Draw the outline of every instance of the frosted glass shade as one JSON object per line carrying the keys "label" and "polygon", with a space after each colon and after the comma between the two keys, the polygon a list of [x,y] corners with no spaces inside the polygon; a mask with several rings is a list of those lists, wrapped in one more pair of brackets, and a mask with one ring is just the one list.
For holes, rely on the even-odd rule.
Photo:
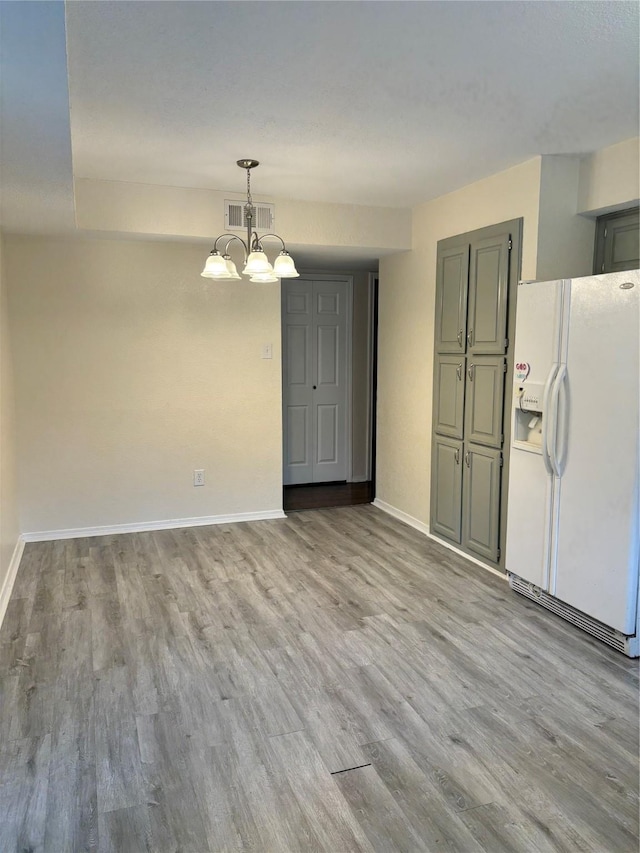
{"label": "frosted glass shade", "polygon": [[205,266],[201,274],[203,277],[212,278],[223,278],[228,277],[229,273],[226,260],[218,253],[216,252],[209,255],[206,261]]}
{"label": "frosted glass shade", "polygon": [[224,257],[226,263],[227,273],[227,278],[236,280],[240,280],[240,276],[237,271],[236,266],[232,259],[226,254]]}
{"label": "frosted glass shade", "polygon": [[283,250],[276,259],[274,265],[274,273],[280,278],[288,278],[299,277],[299,274],[291,257],[287,252]]}
{"label": "frosted glass shade", "polygon": [[250,253],[243,271],[243,274],[251,276],[255,274],[272,273],[273,269],[265,253],[260,251]]}
{"label": "frosted glass shade", "polygon": [[250,279],[251,282],[258,283],[266,283],[275,282],[279,281],[279,277],[273,272],[259,273],[255,273]]}

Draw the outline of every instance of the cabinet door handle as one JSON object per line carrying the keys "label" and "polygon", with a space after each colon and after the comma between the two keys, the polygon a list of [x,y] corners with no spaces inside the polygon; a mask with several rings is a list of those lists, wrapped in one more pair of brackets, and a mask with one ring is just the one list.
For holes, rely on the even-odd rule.
{"label": "cabinet door handle", "polygon": [[467,451],[465,455],[465,463],[469,468],[471,467],[470,456],[471,456],[470,451]]}
{"label": "cabinet door handle", "polygon": [[459,453],[460,453],[459,449],[456,449],[455,452],[455,460],[456,464],[459,464],[460,460]]}
{"label": "cabinet door handle", "polygon": [[464,333],[462,329],[457,333],[457,339],[459,347],[463,348],[462,347]]}
{"label": "cabinet door handle", "polygon": [[462,367],[463,367],[462,363],[458,364],[458,365],[456,369],[456,373],[459,381],[463,380],[462,379]]}
{"label": "cabinet door handle", "polygon": [[470,381],[473,381],[475,373],[475,364],[472,363],[469,367],[468,370],[468,376]]}
{"label": "cabinet door handle", "polygon": [[470,329],[467,335],[467,341],[469,346],[472,346],[473,340],[473,329]]}

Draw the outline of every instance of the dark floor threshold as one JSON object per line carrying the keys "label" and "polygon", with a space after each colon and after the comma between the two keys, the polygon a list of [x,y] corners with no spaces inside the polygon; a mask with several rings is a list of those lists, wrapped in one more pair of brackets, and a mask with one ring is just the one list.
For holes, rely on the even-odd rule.
{"label": "dark floor threshold", "polygon": [[371,503],[374,497],[373,483],[371,481],[360,483],[328,483],[287,486],[283,487],[283,505],[285,512],[313,509],[356,505],[360,504]]}

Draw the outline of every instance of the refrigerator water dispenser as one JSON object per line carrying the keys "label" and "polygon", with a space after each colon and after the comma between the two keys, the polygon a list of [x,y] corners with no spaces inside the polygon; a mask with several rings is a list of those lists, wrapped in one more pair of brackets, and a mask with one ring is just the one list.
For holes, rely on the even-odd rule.
{"label": "refrigerator water dispenser", "polygon": [[541,452],[542,436],[544,383],[516,383],[514,389],[514,408],[513,443],[521,448]]}

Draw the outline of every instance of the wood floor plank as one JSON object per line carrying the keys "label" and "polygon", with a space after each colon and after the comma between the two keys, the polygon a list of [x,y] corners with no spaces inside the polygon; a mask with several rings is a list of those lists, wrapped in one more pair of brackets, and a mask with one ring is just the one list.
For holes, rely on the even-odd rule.
{"label": "wood floor plank", "polygon": [[621,853],[638,850],[638,665],[509,590],[507,583],[376,509],[366,505],[297,513],[279,520],[27,544],[0,635],[0,850],[83,850],[288,853],[417,850],[474,853],[479,850]]}
{"label": "wood floor plank", "polygon": [[121,616],[119,600],[111,595],[96,595],[91,597],[90,605],[93,667],[96,671],[115,666],[122,666],[125,662]]}
{"label": "wood floor plank", "polygon": [[0,851],[32,851],[32,853],[46,853],[44,842],[45,836],[51,743],[51,735],[15,740],[3,744],[0,753],[0,802]]}
{"label": "wood floor plank", "polygon": [[299,808],[319,841],[321,850],[369,851],[374,849],[350,809],[346,801],[327,772],[327,768],[305,732],[291,733],[270,739],[270,746],[281,772],[288,780]]}
{"label": "wood floor plank", "polygon": [[454,812],[493,802],[501,794],[501,786],[499,781],[476,756],[470,755],[454,740],[443,735],[442,724],[436,728],[437,717],[433,715],[429,723],[407,703],[376,666],[362,668],[359,673],[359,687],[370,694],[372,703],[383,717],[391,729],[393,736],[397,738],[408,748],[413,759],[447,800]]}
{"label": "wood floor plank", "polygon": [[406,853],[421,853],[426,848],[417,833],[407,821],[405,816],[393,797],[380,779],[372,765],[350,770],[334,776],[334,781],[356,817],[376,853],[386,853],[390,850],[406,851]]}
{"label": "wood floor plank", "polygon": [[99,812],[108,812],[137,806],[146,800],[147,794],[144,775],[142,770],[133,704],[128,691],[128,675],[125,667],[114,667],[99,673],[96,677],[95,698],[95,709],[96,771]]}
{"label": "wood floor plank", "polygon": [[93,695],[87,691],[79,691],[75,699],[60,700],[60,709],[53,727],[46,820],[45,850],[73,850],[94,851],[98,849],[98,816],[96,774],[95,728],[94,702]]}
{"label": "wood floor plank", "polygon": [[99,814],[100,850],[106,853],[175,853],[176,843],[161,815],[157,816],[157,805],[142,804]]}
{"label": "wood floor plank", "polygon": [[452,812],[446,799],[413,759],[409,750],[396,737],[387,740],[365,745],[363,751],[401,810],[407,822],[422,840],[425,849],[462,853],[478,853],[483,849],[456,814]]}

